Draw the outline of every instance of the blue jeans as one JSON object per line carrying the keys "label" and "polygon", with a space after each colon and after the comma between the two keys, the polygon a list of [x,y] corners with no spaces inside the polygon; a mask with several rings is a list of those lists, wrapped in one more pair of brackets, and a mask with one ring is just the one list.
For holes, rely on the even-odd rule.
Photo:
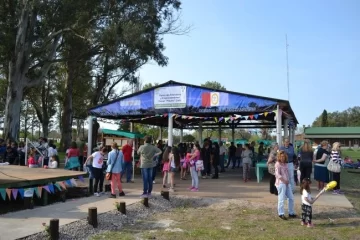
{"label": "blue jeans", "polygon": [[225,156],[224,155],[220,155],[220,162],[219,160],[220,170],[223,171],[224,171],[224,169],[225,165],[224,167]]}
{"label": "blue jeans", "polygon": [[142,168],[141,170],[143,181],[143,194],[150,194],[152,192],[153,184],[152,177],[153,169],[152,167],[150,168]]}
{"label": "blue jeans", "polygon": [[291,161],[291,163],[288,163],[289,179],[290,177],[289,181],[292,192],[296,191],[295,190],[295,186],[294,171],[294,165]]}
{"label": "blue jeans", "polygon": [[130,182],[132,177],[132,173],[133,169],[132,162],[124,162],[123,165],[123,171],[121,175],[121,179],[122,177],[122,176],[126,174],[126,182]]}
{"label": "blue jeans", "polygon": [[277,185],[278,195],[278,216],[283,215],[285,214],[284,209],[284,204],[287,198],[288,198],[288,211],[290,215],[295,214],[294,209],[294,198],[290,184],[285,185],[287,184],[280,183],[278,187]]}

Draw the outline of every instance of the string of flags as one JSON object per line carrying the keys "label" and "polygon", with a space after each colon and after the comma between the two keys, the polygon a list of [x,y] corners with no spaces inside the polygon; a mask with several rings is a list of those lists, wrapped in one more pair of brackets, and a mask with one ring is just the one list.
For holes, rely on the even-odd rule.
{"label": "string of flags", "polygon": [[[13,199],[16,200],[19,195],[22,199],[25,197],[33,197],[35,193],[38,198],[41,198],[43,189],[49,193],[50,194],[54,194],[56,190],[61,191],[65,190],[69,187],[76,187],[77,185],[76,180],[74,179],[70,179],[63,181],[49,184],[41,186],[28,188],[0,188],[0,193],[1,197],[5,202],[6,198],[6,196],[10,202],[12,198]],[[78,177],[81,182],[84,182],[84,177],[80,176]]]}
{"label": "string of flags", "polygon": [[[234,115],[219,117],[204,117],[185,115],[178,114],[174,114],[171,116],[175,119],[189,119],[187,120],[195,119],[208,120],[212,120],[216,122],[226,122],[238,120],[257,120],[262,116],[266,117],[270,114],[275,114],[276,117],[277,113],[277,110],[267,112],[254,114],[244,116],[235,114]],[[148,119],[157,118],[162,117],[160,118],[164,118],[168,117],[168,114],[156,114],[158,115],[143,117],[144,118],[123,119],[119,121],[122,123],[127,122],[138,121],[142,121]],[[281,114],[286,112],[280,111],[280,115]],[[104,121],[101,118],[100,121]]]}

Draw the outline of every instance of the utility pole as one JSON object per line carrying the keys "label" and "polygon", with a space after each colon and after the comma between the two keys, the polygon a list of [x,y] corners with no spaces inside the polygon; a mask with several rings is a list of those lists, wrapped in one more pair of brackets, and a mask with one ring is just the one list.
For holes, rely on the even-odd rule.
{"label": "utility pole", "polygon": [[289,67],[288,52],[288,48],[289,46],[287,38],[287,34],[285,35],[286,39],[286,56],[287,72],[287,83],[288,97],[288,101],[290,101],[290,93],[289,78]]}

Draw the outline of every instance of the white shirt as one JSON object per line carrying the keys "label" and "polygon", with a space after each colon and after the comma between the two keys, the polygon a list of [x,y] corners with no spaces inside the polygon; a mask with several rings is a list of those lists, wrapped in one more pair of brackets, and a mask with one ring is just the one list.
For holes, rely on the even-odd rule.
{"label": "white shirt", "polygon": [[225,152],[226,154],[226,149],[224,145],[220,147],[220,153],[218,154],[223,155]]}
{"label": "white shirt", "polygon": [[311,195],[304,189],[302,192],[301,201],[302,199],[302,204],[304,204],[310,206],[312,205],[304,199],[307,199],[305,198],[312,199]]}
{"label": "white shirt", "polygon": [[175,162],[173,154],[172,154],[169,156],[170,160],[170,167],[172,168],[176,168]]}
{"label": "white shirt", "polygon": [[101,153],[97,151],[98,152],[95,152],[92,154],[93,160],[92,166],[95,168],[102,168],[104,158]]}
{"label": "white shirt", "polygon": [[57,161],[51,161],[50,159],[49,163],[48,168],[53,169],[58,167],[58,165]]}
{"label": "white shirt", "polygon": [[57,150],[51,147],[49,147],[48,150],[48,157],[51,158],[52,156],[56,156],[57,154]]}

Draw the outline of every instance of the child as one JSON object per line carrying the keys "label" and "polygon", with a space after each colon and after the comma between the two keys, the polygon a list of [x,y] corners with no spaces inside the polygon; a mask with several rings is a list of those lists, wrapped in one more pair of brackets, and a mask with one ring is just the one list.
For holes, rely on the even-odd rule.
{"label": "child", "polygon": [[51,156],[51,157],[48,168],[53,169],[58,168],[58,159],[57,155],[55,155]]}
{"label": "child", "polygon": [[29,154],[28,163],[28,167],[31,168],[37,168],[39,167],[38,163],[35,159],[35,150],[33,149],[31,149]]}
{"label": "child", "polygon": [[194,147],[194,152],[189,159],[190,165],[190,171],[192,179],[192,186],[188,189],[191,190],[192,192],[196,192],[198,191],[199,183],[199,178],[198,173],[196,167],[196,163],[200,158],[200,148],[199,144],[195,144]]}
{"label": "child", "polygon": [[179,165],[180,160],[180,156],[176,147],[173,147],[170,154],[169,154],[170,178],[170,186],[169,190],[170,192],[174,192],[174,183],[175,173]]}
{"label": "child", "polygon": [[169,169],[170,171],[169,157],[171,149],[171,147],[167,147],[163,155],[163,162],[162,160],[163,166],[163,170],[162,168],[163,176],[163,188],[166,188],[166,182],[168,177]]}
{"label": "child", "polygon": [[186,176],[185,178],[186,174],[187,164],[186,160],[185,155],[182,151],[181,153],[180,158],[180,169],[181,167],[180,178],[182,180],[186,180]]}
{"label": "child", "polygon": [[309,178],[306,178],[302,180],[300,191],[302,195],[301,194],[302,204],[302,218],[301,225],[307,225],[307,227],[313,227],[312,220],[312,203],[313,205],[315,199],[312,198],[310,194],[310,186],[311,182]]}

